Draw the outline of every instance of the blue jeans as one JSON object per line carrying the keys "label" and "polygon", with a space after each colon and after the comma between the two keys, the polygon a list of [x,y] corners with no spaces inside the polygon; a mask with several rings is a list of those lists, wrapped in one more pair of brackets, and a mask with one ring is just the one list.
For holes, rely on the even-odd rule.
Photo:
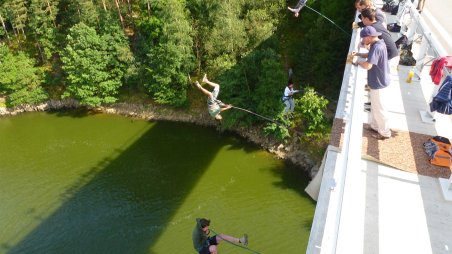
{"label": "blue jeans", "polygon": [[288,98],[290,99],[285,99],[284,102],[285,106],[286,106],[284,110],[284,113],[288,113],[288,112],[292,113],[294,110],[295,105],[294,100],[293,98]]}

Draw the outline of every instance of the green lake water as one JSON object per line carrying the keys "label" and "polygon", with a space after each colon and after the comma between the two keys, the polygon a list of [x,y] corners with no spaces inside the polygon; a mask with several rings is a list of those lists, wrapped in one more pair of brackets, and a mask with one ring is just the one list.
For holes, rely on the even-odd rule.
{"label": "green lake water", "polygon": [[[308,180],[306,175],[299,169],[273,158],[271,154],[237,137],[198,126],[165,122],[150,122],[110,115],[60,112],[56,113],[31,113],[0,119],[0,253],[14,254],[59,253],[139,253],[171,254],[196,253],[192,245],[191,234],[197,217],[211,218],[211,228],[215,231],[237,236],[247,233],[249,237],[249,248],[266,254],[291,253],[305,253],[315,207],[315,203],[303,192]],[[253,253],[224,242],[219,245],[220,253]]]}

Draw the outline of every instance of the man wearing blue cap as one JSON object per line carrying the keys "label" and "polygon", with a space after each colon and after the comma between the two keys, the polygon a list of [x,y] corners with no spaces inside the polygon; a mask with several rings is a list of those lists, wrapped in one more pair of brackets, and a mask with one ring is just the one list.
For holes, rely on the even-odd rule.
{"label": "man wearing blue cap", "polygon": [[389,120],[387,106],[387,97],[388,89],[386,89],[390,83],[390,69],[388,60],[387,49],[384,41],[377,38],[382,34],[375,30],[375,28],[371,26],[366,26],[361,30],[360,35],[363,43],[366,47],[370,46],[368,54],[362,53],[352,52],[352,56],[367,57],[367,60],[358,60],[356,64],[367,70],[368,70],[368,84],[370,88],[371,108],[371,129],[377,133],[372,136],[380,140],[391,138],[391,131],[388,124]]}

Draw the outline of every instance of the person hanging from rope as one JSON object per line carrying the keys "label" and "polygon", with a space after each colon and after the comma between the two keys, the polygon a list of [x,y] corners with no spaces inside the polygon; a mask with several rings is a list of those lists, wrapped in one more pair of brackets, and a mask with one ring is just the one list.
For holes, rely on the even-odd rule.
{"label": "person hanging from rope", "polygon": [[213,236],[209,236],[210,232],[209,228],[210,224],[210,220],[203,218],[197,218],[195,227],[192,234],[193,245],[196,251],[200,254],[218,254],[218,249],[217,245],[224,240],[228,242],[234,243],[238,243],[242,244],[246,246],[248,245],[248,237],[246,233],[242,237],[238,238],[220,233]]}
{"label": "person hanging from rope", "polygon": [[289,113],[293,113],[295,106],[295,104],[293,96],[294,94],[299,92],[299,90],[294,90],[293,87],[294,86],[292,81],[290,79],[284,91],[284,92],[282,100],[286,107],[285,106],[284,112],[285,114]]}
{"label": "person hanging from rope", "polygon": [[295,17],[298,17],[299,15],[300,10],[306,5],[307,0],[299,0],[299,1],[295,7],[294,8],[288,7],[288,10],[292,12],[293,12]]}
{"label": "person hanging from rope", "polygon": [[209,114],[218,121],[222,121],[222,115],[221,117],[220,113],[231,108],[233,107],[230,105],[225,104],[219,100],[217,98],[219,94],[220,90],[220,85],[216,83],[212,82],[207,79],[207,74],[205,74],[202,80],[202,83],[206,83],[214,88],[212,92],[202,87],[200,83],[197,80],[195,83],[198,89],[202,91],[207,97],[207,105]]}

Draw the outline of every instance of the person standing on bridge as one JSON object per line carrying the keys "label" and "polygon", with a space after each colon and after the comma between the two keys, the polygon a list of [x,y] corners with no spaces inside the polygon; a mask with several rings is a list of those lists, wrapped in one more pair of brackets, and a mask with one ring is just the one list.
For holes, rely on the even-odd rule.
{"label": "person standing on bridge", "polygon": [[[390,83],[390,69],[388,59],[386,46],[384,42],[378,38],[382,34],[375,30],[375,28],[371,26],[367,26],[361,30],[360,34],[363,45],[370,45],[369,51],[367,56],[367,60],[358,60],[357,64],[368,71],[368,84],[370,88],[371,108],[371,129],[377,133],[372,137],[382,140],[387,139],[391,137],[391,131],[389,127],[389,119],[387,105],[389,101],[390,94],[387,88]],[[359,56],[360,53],[353,51],[352,56]]]}
{"label": "person standing on bridge", "polygon": [[[388,60],[391,68],[390,71],[396,73],[397,68],[400,59],[398,49],[388,30],[381,22],[377,22],[376,17],[376,10],[372,9],[373,8],[368,8],[361,11],[362,21],[366,26],[370,26],[374,27],[377,32],[381,33],[381,36],[378,37],[383,40],[386,46],[387,51],[388,55]],[[361,56],[366,58],[368,54],[360,53]]]}
{"label": "person standing on bridge", "polygon": [[[381,23],[385,28],[387,23],[386,20],[386,16],[381,9],[378,8],[374,5],[372,0],[356,0],[355,2],[355,6],[358,12],[362,13],[363,10],[367,9],[371,9],[375,10],[375,15],[376,21]],[[362,21],[357,23],[358,26],[362,28],[366,26]],[[362,20],[362,15],[361,14],[357,17]]]}
{"label": "person standing on bridge", "polygon": [[203,218],[196,218],[196,225],[192,233],[192,238],[194,247],[196,251],[200,254],[218,254],[218,249],[217,245],[223,240],[233,243],[240,243],[246,246],[248,245],[248,237],[246,233],[242,237],[238,238],[231,236],[223,234],[219,234],[209,237],[210,232],[209,228],[210,224],[210,220]]}

